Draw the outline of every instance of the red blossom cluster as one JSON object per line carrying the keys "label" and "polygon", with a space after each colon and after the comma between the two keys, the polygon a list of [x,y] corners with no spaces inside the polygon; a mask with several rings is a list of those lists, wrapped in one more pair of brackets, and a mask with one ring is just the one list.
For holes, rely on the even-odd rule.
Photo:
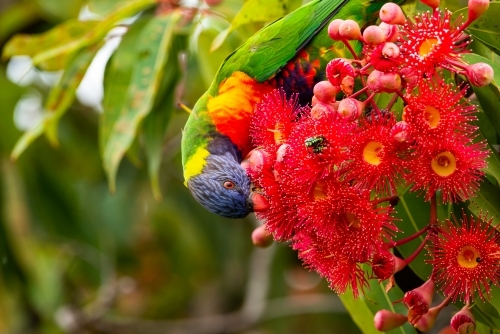
{"label": "red blossom cluster", "polygon": [[[334,291],[342,293],[351,288],[355,296],[368,287],[368,276],[363,266],[370,266],[372,275],[380,280],[386,280],[414,259],[430,239],[429,252],[434,269],[431,277],[423,286],[407,293],[403,301],[410,311],[403,321],[400,316],[384,312],[377,314],[375,321],[377,328],[384,331],[407,322],[422,330],[432,327],[433,320],[441,308],[429,308],[436,285],[448,298],[445,305],[451,300],[472,301],[474,296],[487,297],[490,283],[498,285],[500,278],[500,235],[483,216],[476,219],[464,216],[461,223],[436,222],[436,193],[440,191],[443,203],[463,201],[473,196],[479,186],[488,154],[486,142],[476,141],[475,108],[465,97],[466,87],[458,88],[444,79],[443,72],[450,71],[467,78],[471,85],[485,86],[491,82],[494,73],[488,64],[468,64],[461,59],[469,40],[463,30],[487,9],[486,1],[470,0],[468,20],[451,21],[451,12],[438,9],[439,1],[422,1],[431,6],[433,10],[407,21],[400,7],[392,3],[385,4],[380,11],[381,24],[367,27],[362,33],[356,21],[335,19],[327,31],[333,40],[342,41],[352,54],[352,59],[334,59],[326,67],[325,80],[316,84],[310,106],[299,106],[296,95],[288,96],[280,89],[272,91],[255,109],[250,131],[255,148],[242,163],[252,180],[269,202],[269,209],[256,215],[276,241],[290,241],[305,265],[326,278]],[[400,187],[405,186],[422,194],[431,204],[431,218],[428,226],[415,235],[399,241],[394,240],[398,230],[393,213]],[[390,250],[423,234],[427,235],[420,247],[407,259],[397,258]],[[355,53],[352,40],[361,41],[362,53]],[[405,107],[402,113],[396,112],[394,106],[401,99]],[[471,319],[465,309],[461,320]]]}

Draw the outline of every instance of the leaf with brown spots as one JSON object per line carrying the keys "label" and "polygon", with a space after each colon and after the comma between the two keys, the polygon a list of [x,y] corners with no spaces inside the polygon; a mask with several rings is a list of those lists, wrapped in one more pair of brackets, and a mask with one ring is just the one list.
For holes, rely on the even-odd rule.
{"label": "leaf with brown spots", "polygon": [[137,135],[139,125],[150,112],[159,89],[165,65],[168,59],[168,53],[172,43],[176,25],[180,17],[180,13],[176,11],[168,16],[157,16],[150,20],[142,30],[138,40],[140,44],[136,45],[137,55],[133,65],[130,83],[126,94],[123,98],[125,103],[118,114],[108,138],[104,143],[103,156],[103,164],[109,180],[110,189],[114,192],[118,167],[124,155]]}
{"label": "leaf with brown spots", "polygon": [[45,132],[52,145],[58,145],[57,132],[57,128],[59,120],[64,114],[74,101],[76,91],[92,60],[103,43],[100,43],[90,48],[83,49],[70,59],[68,65],[59,81],[51,90],[44,105],[45,113],[41,121],[33,128],[25,132],[17,142],[11,154],[11,159],[17,159],[33,141]]}

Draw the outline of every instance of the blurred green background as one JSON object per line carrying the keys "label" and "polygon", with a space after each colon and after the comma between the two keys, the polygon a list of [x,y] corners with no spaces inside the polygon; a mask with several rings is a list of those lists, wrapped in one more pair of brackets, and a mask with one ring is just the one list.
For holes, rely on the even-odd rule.
{"label": "blurred green background", "polygon": [[[100,52],[88,70],[82,67],[85,78],[73,88],[60,84],[67,58],[51,66],[31,66],[28,56],[3,57],[0,67],[0,333],[360,333],[337,299],[318,276],[303,269],[294,252],[284,243],[263,250],[252,247],[250,235],[257,223],[252,216],[242,220],[227,220],[206,212],[192,198],[183,184],[180,157],[180,135],[188,114],[177,106],[180,102],[191,108],[208,86],[222,60],[243,41],[273,17],[262,17],[256,22],[243,22],[223,40],[224,31],[243,5],[242,0],[225,0],[211,8],[205,3],[194,1],[183,11],[175,1],[163,1],[135,12],[135,20],[120,20],[104,38],[82,50],[96,50],[105,42],[106,52]],[[155,17],[178,10],[180,22],[169,47],[170,56],[162,68],[150,113],[152,119],[137,124],[137,135],[127,148],[116,177],[116,192],[111,194],[103,163],[103,128],[107,108],[123,104],[134,56],[143,47],[137,34]],[[16,33],[36,34],[45,32],[68,20],[101,20],[129,0],[0,0],[0,48]],[[35,139],[40,133],[28,140],[30,144],[14,163],[9,156],[24,131],[33,131],[50,110],[47,99],[57,85],[70,97],[58,111],[62,117],[55,122],[59,140]],[[69,44],[78,37],[68,36],[49,42],[31,41],[15,52],[32,47],[31,57],[53,44]],[[126,31],[122,44],[107,63],[104,79],[104,102],[101,101],[103,71],[111,49],[116,48]],[[148,124],[159,125],[158,137],[148,138]],[[220,47],[211,53],[212,42],[219,35]],[[298,1],[288,1],[288,11],[300,5]]]}

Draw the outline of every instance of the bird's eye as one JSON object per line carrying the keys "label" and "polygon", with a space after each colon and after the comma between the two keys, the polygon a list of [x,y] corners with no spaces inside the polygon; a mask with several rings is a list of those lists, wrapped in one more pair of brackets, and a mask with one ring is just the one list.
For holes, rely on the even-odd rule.
{"label": "bird's eye", "polygon": [[223,184],[224,188],[229,189],[233,189],[235,186],[233,182],[229,181],[225,181]]}

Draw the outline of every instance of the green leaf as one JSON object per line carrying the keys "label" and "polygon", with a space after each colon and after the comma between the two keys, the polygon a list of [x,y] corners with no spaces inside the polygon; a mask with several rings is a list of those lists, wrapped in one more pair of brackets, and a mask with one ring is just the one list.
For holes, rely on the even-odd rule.
{"label": "green leaf", "polygon": [[162,148],[166,130],[175,106],[174,96],[176,87],[180,76],[178,56],[181,50],[185,48],[186,41],[183,36],[176,36],[169,51],[168,60],[163,70],[165,73],[155,101],[155,105],[153,109],[145,119],[142,129],[144,136],[145,149],[148,162],[148,171],[151,185],[155,199],[159,201],[162,197],[159,184],[159,173],[162,157]]}
{"label": "green leaf", "polygon": [[488,333],[492,333],[492,329],[488,326],[478,321],[476,321],[476,333],[483,333],[487,334]]}
{"label": "green leaf", "polygon": [[493,226],[500,224],[500,189],[492,184],[488,180],[483,178],[480,188],[477,192],[474,198],[469,200],[469,208],[473,214],[477,216],[481,213],[488,213],[488,217],[493,218]]}
{"label": "green leaf", "polygon": [[[96,25],[97,21],[81,21],[75,20],[69,20],[44,33],[35,35],[21,34],[17,34],[6,43],[2,53],[2,59],[5,60],[13,56],[25,55],[33,57],[47,49],[58,47],[63,47],[69,43],[84,36],[84,35],[93,30]],[[51,71],[59,70],[64,68],[71,57],[74,54],[68,50],[64,50],[55,57],[46,60],[39,63],[39,67],[44,70]]]}
{"label": "green leaf", "polygon": [[355,299],[350,291],[347,292],[339,296],[344,306],[360,330],[365,334],[380,334],[380,332],[374,327],[374,323],[373,319],[374,315],[370,309],[365,302],[358,299]]}
{"label": "green leaf", "polygon": [[129,2],[134,1],[132,0],[87,0],[87,4],[92,12],[101,15],[107,15],[111,12],[115,10],[120,6],[120,7]]}
{"label": "green leaf", "polygon": [[45,113],[41,121],[33,128],[25,132],[17,142],[11,154],[11,158],[15,160],[21,155],[32,142],[45,132],[52,145],[58,146],[57,129],[59,120],[74,101],[75,97],[75,93],[88,68],[96,53],[102,45],[102,42],[89,48],[80,51],[70,60],[68,65],[59,81],[50,91],[44,105]]}
{"label": "green leaf", "polygon": [[[497,183],[497,185],[500,184],[500,156],[497,151],[498,150],[495,150],[491,144],[488,144],[489,152],[490,150],[489,155],[487,159],[486,160],[488,164],[486,170],[485,168],[485,172],[492,176],[496,179]],[[478,137],[479,138],[484,140],[484,138],[480,133]]]}
{"label": "green leaf", "polygon": [[492,62],[498,65],[500,65],[500,56],[498,55],[494,52],[486,45],[477,40],[473,40],[469,46],[469,47],[474,53],[484,57],[491,61]]}
{"label": "green leaf", "polygon": [[477,300],[475,303],[475,306],[479,307],[483,313],[493,318],[500,318],[500,314],[496,308],[488,301]]}
{"label": "green leaf", "polygon": [[489,119],[495,130],[498,135],[500,135],[500,94],[497,88],[491,84],[489,86],[483,87],[472,87],[480,104],[480,108]]}
{"label": "green leaf", "polygon": [[140,18],[131,25],[126,33],[123,37],[121,42],[109,61],[106,68],[104,79],[104,87],[103,110],[99,120],[99,148],[101,156],[103,156],[104,148],[112,131],[114,125],[120,114],[122,109],[125,108],[127,102],[124,98],[127,94],[132,75],[132,71],[138,57],[137,47],[140,43],[141,32],[147,23],[151,20],[152,16],[146,16]]}
{"label": "green leaf", "polygon": [[476,54],[471,53],[467,53],[467,54],[462,55],[462,59],[466,61],[467,63],[471,64],[475,64],[481,62],[489,64],[493,69],[494,71],[494,76],[492,84],[498,88],[500,87],[500,66],[495,63],[489,59],[486,58]]}
{"label": "green leaf", "polygon": [[[396,224],[400,230],[404,232],[404,236],[402,238],[410,236],[423,228],[428,224],[430,217],[430,203],[424,201],[423,197],[413,192],[407,192],[403,195],[399,195],[400,200],[396,208],[396,212],[395,217],[401,219]],[[427,279],[431,273],[432,267],[425,263],[425,251],[421,251],[419,255],[409,264],[410,268],[423,280]],[[418,247],[424,240],[425,234],[412,241],[398,247],[398,249],[405,258],[409,257]]]}
{"label": "green leaf", "polygon": [[273,21],[284,16],[297,8],[301,5],[302,1],[294,0],[247,0],[239,12],[233,19],[229,28],[222,31],[213,41],[211,49],[213,51],[220,47],[230,32],[231,32],[239,27],[250,23],[263,22],[265,23]]}
{"label": "green leaf", "polygon": [[132,16],[156,3],[156,0],[136,0],[128,2],[126,5],[121,6],[114,12],[109,15],[103,20],[98,22],[93,29],[79,39],[73,40],[61,45],[50,46],[49,48],[43,49],[33,56],[33,64],[38,65],[51,59],[61,55],[68,54],[89,46],[103,39],[110,30],[119,22],[124,19]]}
{"label": "green leaf", "polygon": [[490,152],[490,154],[486,160],[487,160],[488,166],[485,171],[490,175],[494,177],[498,183],[499,185],[500,183],[500,156],[494,148],[490,145],[488,145]]}
{"label": "green leaf", "polygon": [[[500,15],[500,2],[491,2],[488,10],[468,27],[467,30],[474,38],[489,46],[495,53],[500,54],[500,31],[498,28],[498,18]],[[454,18],[461,14],[465,17],[467,17],[468,8],[463,8],[453,13]]]}
{"label": "green leaf", "polygon": [[[395,301],[402,299],[404,295],[402,291],[397,287],[392,288],[387,294],[385,291],[385,287],[376,280],[370,280],[370,290],[365,292],[367,293],[358,299],[354,299],[351,292],[349,291],[342,295],[339,296],[351,316],[360,329],[364,334],[381,333],[374,328],[373,318],[377,311],[384,309],[397,313],[404,314],[408,313],[405,307],[402,303],[392,303]],[[405,325],[394,330],[386,332],[392,334],[404,334],[417,333],[415,329],[409,324],[407,322]]]}
{"label": "green leaf", "polygon": [[116,175],[119,164],[123,156],[134,140],[140,123],[150,112],[162,78],[162,71],[165,65],[175,29],[176,24],[181,14],[177,11],[169,16],[158,16],[152,19],[142,31],[140,39],[142,45],[138,46],[139,55],[133,67],[131,83],[124,98],[126,103],[116,121],[104,147],[103,164],[109,180],[110,189],[114,192]]}

